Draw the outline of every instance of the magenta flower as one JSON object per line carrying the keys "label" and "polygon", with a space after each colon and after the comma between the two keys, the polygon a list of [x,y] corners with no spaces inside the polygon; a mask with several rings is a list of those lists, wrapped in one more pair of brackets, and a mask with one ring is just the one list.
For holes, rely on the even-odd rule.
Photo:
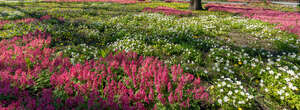
{"label": "magenta flower", "polygon": [[[16,37],[9,40],[4,40],[0,41],[0,94],[16,96],[18,99],[4,100],[0,100],[1,103],[9,106],[1,108],[6,109],[20,109],[27,108],[40,110],[45,109],[75,109],[86,103],[88,108],[93,109],[142,109],[151,109],[146,104],[155,104],[160,102],[163,104],[178,104],[182,107],[189,107],[190,100],[207,100],[208,95],[205,91],[205,88],[200,85],[200,78],[195,78],[192,74],[184,73],[180,66],[172,66],[171,70],[161,61],[156,58],[139,56],[133,52],[116,52],[109,55],[105,58],[101,58],[98,60],[93,60],[87,61],[83,64],[71,64],[69,58],[65,58],[60,55],[55,54],[55,49],[47,47],[51,44],[51,37],[47,34],[37,30],[35,33],[30,33],[21,37]],[[50,75],[49,80],[49,87],[38,90],[38,94],[32,95],[31,91],[27,91],[25,87],[33,87],[37,85],[36,79],[39,78],[41,73],[46,73]],[[59,90],[66,97],[62,98],[58,98],[54,96]],[[46,17],[42,19],[48,19]]]}
{"label": "magenta flower", "polygon": [[277,28],[296,34],[299,36],[300,36],[300,14],[296,12],[286,12],[276,11],[268,9],[258,8],[252,8],[241,5],[225,4],[208,4],[204,7],[208,8],[208,10],[213,11],[224,11],[232,13],[239,13],[243,15],[244,17],[248,17],[248,18],[260,20],[266,22],[277,24]]}

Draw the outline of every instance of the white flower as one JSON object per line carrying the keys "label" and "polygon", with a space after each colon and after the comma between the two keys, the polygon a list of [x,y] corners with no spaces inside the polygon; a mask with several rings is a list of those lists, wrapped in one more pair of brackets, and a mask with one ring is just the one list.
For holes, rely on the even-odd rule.
{"label": "white flower", "polygon": [[289,96],[289,93],[286,93],[285,96]]}
{"label": "white flower", "polygon": [[232,95],[233,93],[234,92],[230,91],[229,90],[228,95]]}
{"label": "white flower", "polygon": [[225,101],[223,102],[228,102],[229,100],[229,99],[226,95],[223,100]]}
{"label": "white flower", "polygon": [[273,72],[272,70],[268,72],[272,75],[274,74],[274,71]]}
{"label": "white flower", "polygon": [[265,88],[265,92],[268,92],[269,91],[268,88]]}
{"label": "white flower", "polygon": [[226,84],[227,83],[223,81],[222,84],[222,86],[225,86]]}
{"label": "white flower", "polygon": [[245,60],[244,59],[243,64],[247,64],[247,60]]}
{"label": "white flower", "polygon": [[280,95],[282,95],[284,92],[284,90],[281,90],[276,92]]}
{"label": "white flower", "polygon": [[256,66],[253,62],[251,65],[252,67],[256,67]]}
{"label": "white flower", "polygon": [[238,93],[238,90],[233,91],[236,93]]}
{"label": "white flower", "polygon": [[241,82],[239,81],[237,81],[237,85],[241,85]]}
{"label": "white flower", "polygon": [[258,84],[262,87],[265,85],[262,83]]}
{"label": "white flower", "polygon": [[285,86],[281,89],[285,90],[286,88],[286,86]]}
{"label": "white flower", "polygon": [[245,102],[243,101],[239,101],[238,104],[245,104]]}
{"label": "white flower", "polygon": [[284,100],[284,96],[281,96],[280,99],[283,100]]}
{"label": "white flower", "polygon": [[245,94],[242,90],[241,95],[245,95]]}
{"label": "white flower", "polygon": [[218,103],[221,104],[222,104],[222,100],[220,99],[218,99]]}
{"label": "white flower", "polygon": [[276,60],[276,61],[280,61],[280,58],[279,58],[277,59]]}
{"label": "white flower", "polygon": [[297,90],[297,87],[294,86],[290,89],[294,90]]}
{"label": "white flower", "polygon": [[221,89],[220,88],[220,92],[223,92],[225,90]]}
{"label": "white flower", "polygon": [[295,75],[294,71],[292,70],[288,70],[287,73],[293,76]]}
{"label": "white flower", "polygon": [[249,95],[248,97],[249,99],[253,99],[255,97],[253,95]]}

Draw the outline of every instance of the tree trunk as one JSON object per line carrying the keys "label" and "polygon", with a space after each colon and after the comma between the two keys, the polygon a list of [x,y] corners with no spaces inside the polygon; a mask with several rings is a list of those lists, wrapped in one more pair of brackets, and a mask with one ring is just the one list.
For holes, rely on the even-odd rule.
{"label": "tree trunk", "polygon": [[190,7],[191,10],[202,10],[203,8],[202,9],[202,4],[201,0],[191,0]]}

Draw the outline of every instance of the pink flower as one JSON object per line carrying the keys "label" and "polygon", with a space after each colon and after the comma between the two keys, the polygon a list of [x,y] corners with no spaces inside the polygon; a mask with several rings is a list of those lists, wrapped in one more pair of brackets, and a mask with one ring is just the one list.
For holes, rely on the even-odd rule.
{"label": "pink flower", "polygon": [[253,8],[235,4],[236,5],[230,4],[208,4],[204,6],[209,9],[207,10],[214,11],[224,11],[232,13],[239,13],[246,17],[259,20],[266,22],[277,24],[277,28],[296,34],[299,36],[300,36],[300,14],[296,12],[286,12],[276,11],[268,9],[258,8]]}

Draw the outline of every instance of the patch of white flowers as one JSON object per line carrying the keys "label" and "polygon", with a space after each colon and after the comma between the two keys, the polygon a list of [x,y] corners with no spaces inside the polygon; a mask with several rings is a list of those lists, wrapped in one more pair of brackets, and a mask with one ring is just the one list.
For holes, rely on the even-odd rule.
{"label": "patch of white flowers", "polygon": [[246,108],[252,106],[253,104],[254,95],[253,95],[249,92],[245,86],[243,86],[242,82],[237,80],[236,78],[233,80],[229,78],[224,78],[224,76],[222,76],[219,80],[218,78],[214,85],[210,87],[211,92],[210,93],[214,95],[214,99],[216,100],[217,104],[223,107],[231,107],[235,108],[244,107]]}
{"label": "patch of white flowers", "polygon": [[87,60],[95,59],[96,60],[100,58],[101,57],[100,54],[99,49],[95,47],[86,45],[87,44],[81,44],[77,46],[69,46],[65,48],[64,47],[63,53],[66,55],[70,56],[70,60],[72,64],[75,64],[79,62],[83,62]]}
{"label": "patch of white flowers", "polygon": [[0,12],[0,18],[3,19],[3,18],[8,19],[12,19],[17,17],[21,17],[25,16],[25,14],[19,11],[4,11]]}

